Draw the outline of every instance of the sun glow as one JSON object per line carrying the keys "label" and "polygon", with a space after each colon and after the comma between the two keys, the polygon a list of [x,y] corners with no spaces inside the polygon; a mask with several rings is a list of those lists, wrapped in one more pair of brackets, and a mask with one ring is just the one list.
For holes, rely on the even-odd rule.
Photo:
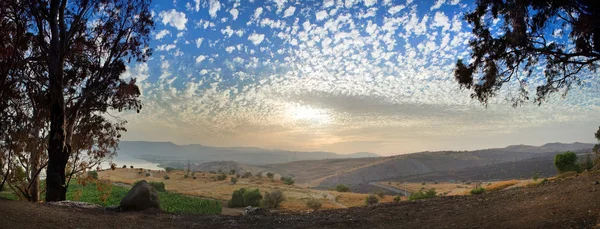
{"label": "sun glow", "polygon": [[333,119],[331,116],[330,112],[324,109],[316,108],[309,106],[296,104],[292,104],[286,109],[287,113],[286,115],[292,122],[297,123],[308,123],[314,125],[327,125],[332,123]]}

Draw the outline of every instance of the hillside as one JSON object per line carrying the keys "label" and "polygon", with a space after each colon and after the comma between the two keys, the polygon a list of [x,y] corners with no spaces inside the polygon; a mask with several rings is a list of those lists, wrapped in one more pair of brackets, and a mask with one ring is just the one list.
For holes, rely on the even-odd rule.
{"label": "hillside", "polygon": [[119,142],[119,155],[126,155],[172,167],[183,167],[189,160],[196,163],[200,163],[218,161],[235,161],[241,163],[253,165],[259,165],[290,162],[292,161],[343,158],[376,157],[380,156],[372,153],[361,152],[353,154],[339,154],[328,152],[306,152],[266,149],[251,147],[214,147],[195,144],[185,145],[179,145],[169,142],[124,141]]}

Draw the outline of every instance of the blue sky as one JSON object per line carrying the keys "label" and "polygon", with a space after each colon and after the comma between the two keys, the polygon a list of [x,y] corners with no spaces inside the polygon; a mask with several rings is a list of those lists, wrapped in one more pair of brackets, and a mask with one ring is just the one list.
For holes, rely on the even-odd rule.
{"label": "blue sky", "polygon": [[[131,64],[123,77],[136,77],[142,89],[144,108],[140,114],[126,113],[120,115],[129,121],[128,133],[124,135],[124,140],[170,141],[181,144],[195,143],[218,146],[251,146],[297,150],[319,150],[347,153],[366,151],[387,155],[425,150],[456,149],[460,150],[504,146],[510,144],[540,144],[556,141],[566,142],[579,141],[592,142],[599,115],[598,81],[584,76],[584,87],[576,87],[564,98],[553,96],[549,102],[540,107],[530,104],[514,110],[506,100],[515,88],[503,90],[487,109],[469,98],[469,92],[460,90],[451,75],[456,59],[468,57],[469,26],[461,20],[462,14],[473,8],[473,1],[455,0],[423,1],[361,0],[292,1],[288,0],[260,1],[176,0],[172,1],[154,1],[151,7],[156,26],[151,43],[154,53],[149,62]],[[529,81],[534,89],[542,74]],[[488,20],[490,24],[499,26],[499,20]]]}

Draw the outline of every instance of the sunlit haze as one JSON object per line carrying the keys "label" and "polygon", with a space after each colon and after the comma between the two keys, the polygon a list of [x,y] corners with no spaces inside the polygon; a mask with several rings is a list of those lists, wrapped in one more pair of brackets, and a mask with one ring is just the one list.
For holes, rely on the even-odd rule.
{"label": "sunlit haze", "polygon": [[[152,35],[153,57],[146,63],[131,63],[122,78],[136,78],[142,90],[143,109],[139,112],[115,113],[129,122],[123,140],[170,141],[179,144],[199,144],[213,146],[250,146],[275,149],[344,153],[367,152],[388,155],[430,150],[460,150],[502,147],[513,144],[539,145],[550,142],[595,142],[594,135],[600,115],[599,81],[585,74],[581,76],[581,85],[575,86],[564,99],[558,92],[539,107],[531,102],[514,109],[508,99],[517,92],[515,87],[507,87],[486,107],[471,99],[469,91],[461,91],[453,76],[453,69],[457,59],[469,57],[468,41],[472,36],[468,25],[460,16],[473,8],[473,2],[454,0],[422,1],[360,0],[290,1],[286,0],[264,1],[175,0],[171,1],[154,1],[151,7],[156,27]],[[529,79],[528,86],[533,95],[543,73]]]}

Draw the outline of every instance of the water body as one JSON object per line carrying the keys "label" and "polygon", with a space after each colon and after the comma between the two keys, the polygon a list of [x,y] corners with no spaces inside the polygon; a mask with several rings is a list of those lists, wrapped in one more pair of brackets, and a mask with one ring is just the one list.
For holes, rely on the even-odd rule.
{"label": "water body", "polygon": [[159,167],[157,163],[150,162],[142,159],[132,157],[129,155],[119,155],[110,160],[102,163],[100,167],[103,169],[110,168],[110,164],[111,162],[116,164],[117,168],[121,168],[124,164],[125,165],[129,168],[130,166],[134,166],[134,168],[140,168],[152,170],[164,170],[164,168]]}

